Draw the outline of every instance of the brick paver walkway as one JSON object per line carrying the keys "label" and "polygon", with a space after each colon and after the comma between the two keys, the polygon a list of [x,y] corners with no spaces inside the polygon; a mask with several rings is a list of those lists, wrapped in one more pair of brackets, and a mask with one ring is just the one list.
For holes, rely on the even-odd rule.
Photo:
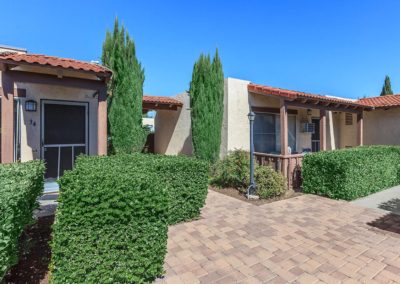
{"label": "brick paver walkway", "polygon": [[294,198],[260,206],[255,206],[215,192],[210,191],[200,220],[176,225],[169,228],[168,251],[165,263],[166,274],[164,279],[157,279],[157,283],[287,283],[400,283],[400,217],[396,215],[385,215],[381,212],[356,206],[351,204],[310,195],[305,195]]}

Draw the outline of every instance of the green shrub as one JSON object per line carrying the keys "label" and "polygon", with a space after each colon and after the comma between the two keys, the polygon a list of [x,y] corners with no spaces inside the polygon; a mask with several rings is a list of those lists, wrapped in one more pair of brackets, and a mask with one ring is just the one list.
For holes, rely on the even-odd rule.
{"label": "green shrub", "polygon": [[68,172],[60,179],[60,201],[53,230],[51,272],[52,283],[145,283],[150,282],[163,273],[163,263],[166,252],[168,204],[167,186],[155,173],[142,171],[133,163],[124,164],[115,159],[104,157],[95,158],[79,158],[73,171]]}
{"label": "green shrub", "polygon": [[353,200],[373,193],[395,185],[400,184],[399,168],[400,162],[400,147],[390,146],[372,146],[368,147],[362,147],[314,153],[304,157],[302,175],[303,173],[303,191],[307,193],[312,193],[336,199]]}
{"label": "green shrub", "polygon": [[145,173],[152,172],[158,175],[162,181],[168,185],[168,194],[170,197],[169,209],[170,213],[168,219],[170,224],[172,224],[193,219],[200,215],[200,209],[204,206],[208,188],[208,178],[209,168],[208,163],[202,160],[184,156],[171,156],[147,154],[134,154],[130,155],[116,155],[109,158],[113,160],[118,164],[133,164]]}
{"label": "green shrub", "polygon": [[[169,224],[173,224],[193,219],[199,217],[201,208],[204,206],[208,190],[208,180],[209,168],[208,163],[202,160],[181,156],[155,156],[154,171],[162,176],[162,181],[167,183],[168,187],[168,193],[170,198],[169,209],[169,214],[168,218]],[[144,157],[144,159],[148,159],[148,157]]]}
{"label": "green shrub", "polygon": [[78,157],[75,169],[65,174],[60,181],[60,204],[57,210],[56,220],[53,230],[52,253],[52,282],[59,283],[146,283],[163,274],[163,263],[166,252],[167,225],[191,219],[199,216],[201,208],[204,204],[207,193],[208,166],[206,162],[186,157],[171,157],[142,154],[108,156],[104,157]]}
{"label": "green shrub", "polygon": [[42,194],[44,186],[43,181],[44,169],[44,165],[41,161],[37,160],[32,162],[0,165],[0,282],[9,268],[18,262],[18,240],[25,227],[33,221],[33,210],[38,207],[37,198]]}
{"label": "green shrub", "polygon": [[[216,163],[212,169],[211,184],[220,187],[232,187],[244,192],[250,184],[250,157],[249,152],[241,150],[235,150],[221,160]],[[255,180],[257,188],[256,193],[261,198],[269,198],[281,195],[285,192],[287,187],[285,178],[279,173],[278,173],[268,166],[255,166]]]}
{"label": "green shrub", "polygon": [[279,196],[285,193],[287,188],[287,184],[286,180],[283,175],[275,171],[272,167],[268,166],[258,166],[255,171],[256,189],[256,193],[261,199],[265,199]]}
{"label": "green shrub", "polygon": [[249,183],[250,160],[249,156],[249,152],[241,150],[234,150],[225,157],[217,162],[213,167],[212,170],[211,184],[220,187],[231,187],[236,188],[241,190],[248,187]]}

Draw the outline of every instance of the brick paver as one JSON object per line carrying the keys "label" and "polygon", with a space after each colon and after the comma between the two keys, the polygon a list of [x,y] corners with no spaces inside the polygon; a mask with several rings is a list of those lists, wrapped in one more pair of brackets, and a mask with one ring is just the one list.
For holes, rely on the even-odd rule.
{"label": "brick paver", "polygon": [[158,279],[156,283],[377,283],[400,283],[400,216],[364,208],[342,201],[337,201],[311,195],[305,195],[260,206],[256,206],[209,190],[206,204],[200,220],[179,224],[169,228],[168,250],[165,263],[166,276],[162,279]]}

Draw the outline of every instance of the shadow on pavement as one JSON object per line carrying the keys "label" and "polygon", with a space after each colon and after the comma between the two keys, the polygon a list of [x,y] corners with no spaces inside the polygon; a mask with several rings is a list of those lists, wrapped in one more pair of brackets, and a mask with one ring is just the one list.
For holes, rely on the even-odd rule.
{"label": "shadow on pavement", "polygon": [[400,214],[400,200],[399,198],[395,198],[393,199],[392,199],[383,203],[379,204],[378,208],[393,212],[394,213]]}
{"label": "shadow on pavement", "polygon": [[390,213],[366,224],[376,228],[390,232],[398,234],[400,234],[400,215],[392,213]]}

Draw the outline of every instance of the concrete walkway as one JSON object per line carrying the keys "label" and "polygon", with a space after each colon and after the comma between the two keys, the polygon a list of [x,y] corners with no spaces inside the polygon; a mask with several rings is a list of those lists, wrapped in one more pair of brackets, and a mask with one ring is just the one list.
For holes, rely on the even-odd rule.
{"label": "concrete walkway", "polygon": [[200,220],[180,224],[169,227],[168,250],[165,262],[166,277],[155,282],[160,283],[287,283],[400,283],[400,216],[357,206],[348,202],[332,200],[311,195],[305,195],[260,206],[256,206],[210,190]]}
{"label": "concrete walkway", "polygon": [[47,216],[54,215],[57,207],[58,201],[57,203],[58,193],[47,193],[49,194],[45,194],[38,199],[40,206],[38,210],[36,210],[35,215],[38,217],[43,217]]}
{"label": "concrete walkway", "polygon": [[351,202],[352,203],[360,206],[387,211],[400,215],[400,186],[396,186],[389,189],[384,190],[368,196],[363,198],[361,198]]}

